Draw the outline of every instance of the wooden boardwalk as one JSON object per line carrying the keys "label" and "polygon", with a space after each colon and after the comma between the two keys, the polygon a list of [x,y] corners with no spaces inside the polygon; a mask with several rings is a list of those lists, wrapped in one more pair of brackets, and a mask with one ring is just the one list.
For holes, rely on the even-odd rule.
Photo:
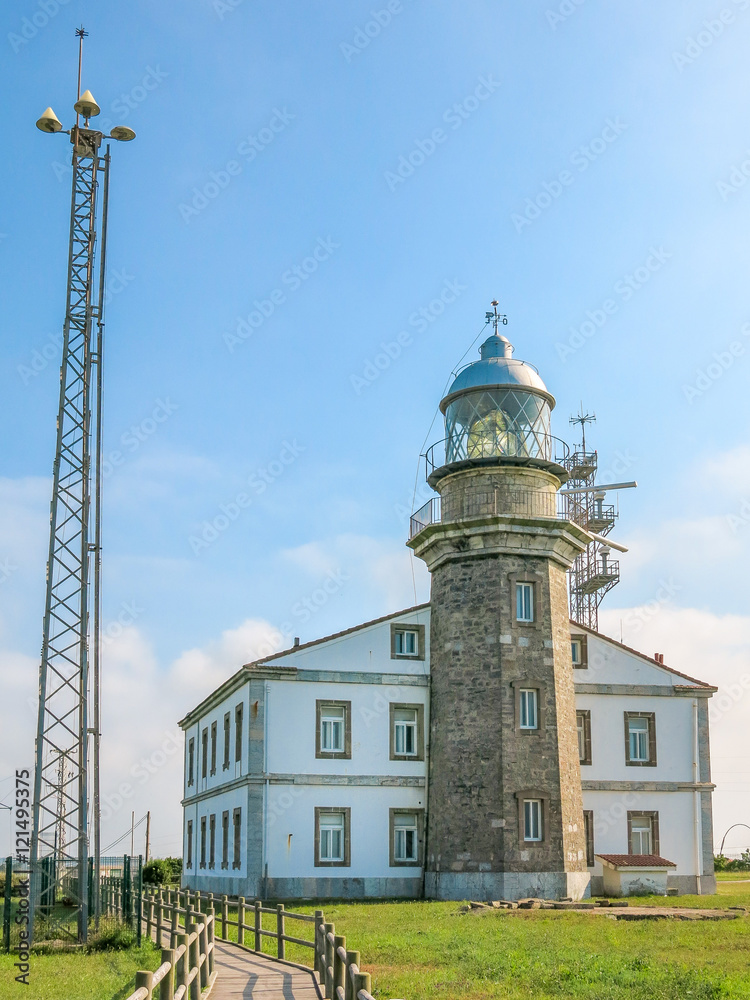
{"label": "wooden boardwalk", "polygon": [[215,940],[215,963],[216,979],[211,995],[211,1000],[249,1000],[322,1000],[323,995],[319,988],[315,974],[311,971],[252,953],[232,944]]}

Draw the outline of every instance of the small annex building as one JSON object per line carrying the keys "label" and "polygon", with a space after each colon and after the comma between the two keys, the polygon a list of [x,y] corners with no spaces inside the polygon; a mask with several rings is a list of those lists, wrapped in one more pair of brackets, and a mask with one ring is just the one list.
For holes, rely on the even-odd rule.
{"label": "small annex building", "polygon": [[550,433],[554,398],[533,366],[514,358],[494,303],[494,333],[480,346],[480,359],[460,369],[440,403],[446,435],[425,453],[427,482],[436,495],[411,517],[409,546],[431,572],[430,602],[246,664],[180,722],[185,734],[183,885],[203,891],[266,898],[424,897],[442,899],[582,898],[612,885],[609,857],[631,856],[635,869],[661,862],[660,880],[680,892],[714,892],[708,699],[717,689],[598,633],[598,604],[620,577],[611,549],[627,550],[609,537],[617,515],[606,494],[627,484],[596,484],[597,455],[587,450],[582,414],[582,445],[573,450]]}

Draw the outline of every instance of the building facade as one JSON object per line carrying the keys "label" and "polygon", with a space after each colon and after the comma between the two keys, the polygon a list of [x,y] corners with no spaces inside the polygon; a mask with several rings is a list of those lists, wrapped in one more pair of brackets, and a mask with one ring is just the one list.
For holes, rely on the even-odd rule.
{"label": "building facade", "polygon": [[569,619],[566,574],[590,545],[597,553],[584,586],[609,588],[612,577],[603,540],[559,492],[571,469],[549,429],[554,400],[534,368],[514,359],[510,343],[500,334],[496,331],[482,346],[479,361],[461,370],[441,403],[447,437],[427,452],[428,481],[439,496],[413,517],[409,545],[431,570],[431,602],[247,664],[180,722],[185,734],[183,884],[198,890],[266,898],[425,897],[447,899],[544,897],[577,899],[603,890],[602,855],[658,856],[674,863],[668,883],[682,892],[714,892],[709,742],[707,700],[715,689]]}

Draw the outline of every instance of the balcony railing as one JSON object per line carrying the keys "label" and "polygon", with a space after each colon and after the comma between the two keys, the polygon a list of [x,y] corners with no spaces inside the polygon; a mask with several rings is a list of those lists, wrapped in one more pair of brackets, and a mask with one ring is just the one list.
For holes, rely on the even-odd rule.
{"label": "balcony railing", "polygon": [[409,538],[413,537],[425,528],[434,523],[451,523],[474,518],[496,515],[569,519],[565,498],[557,494],[517,488],[499,489],[467,489],[443,500],[439,497],[432,498],[411,516]]}
{"label": "balcony railing", "polygon": [[562,440],[552,435],[538,432],[530,428],[524,432],[515,432],[502,436],[508,440],[478,440],[470,442],[467,435],[457,438],[445,438],[433,444],[425,454],[427,478],[434,470],[449,464],[467,461],[480,461],[488,459],[511,459],[515,462],[522,462],[526,460],[540,460],[563,465],[567,462],[569,454],[568,445]]}

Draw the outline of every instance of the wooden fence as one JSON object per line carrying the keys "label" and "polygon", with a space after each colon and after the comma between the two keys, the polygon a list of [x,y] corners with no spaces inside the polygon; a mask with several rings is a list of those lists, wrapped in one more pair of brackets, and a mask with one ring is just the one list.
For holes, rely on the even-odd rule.
{"label": "wooden fence", "polygon": [[[159,985],[159,1000],[199,1000],[201,991],[214,981],[214,940],[228,941],[228,927],[237,927],[237,945],[262,954],[262,937],[275,939],[277,959],[286,960],[286,942],[312,949],[312,969],[316,974],[326,1000],[372,1000],[370,975],[359,970],[359,951],[347,950],[345,937],[336,934],[334,924],[326,921],[322,910],[316,910],[314,915],[299,914],[286,910],[283,904],[267,908],[261,900],[231,899],[225,894],[217,900],[211,892],[202,896],[200,892],[166,887],[146,889],[136,902],[139,917],[146,927],[146,933],[161,945],[165,934],[170,934],[170,948],[162,950],[162,964],[156,972],[137,972],[136,991],[126,1000],[150,1000],[156,996],[153,988]],[[287,933],[287,920],[298,922],[311,925],[311,939]],[[276,915],[275,930],[269,930],[262,927],[262,914]],[[236,920],[229,917],[230,901],[237,909]],[[216,901],[219,905],[218,916],[215,907]],[[252,914],[252,924],[246,919]]]}

